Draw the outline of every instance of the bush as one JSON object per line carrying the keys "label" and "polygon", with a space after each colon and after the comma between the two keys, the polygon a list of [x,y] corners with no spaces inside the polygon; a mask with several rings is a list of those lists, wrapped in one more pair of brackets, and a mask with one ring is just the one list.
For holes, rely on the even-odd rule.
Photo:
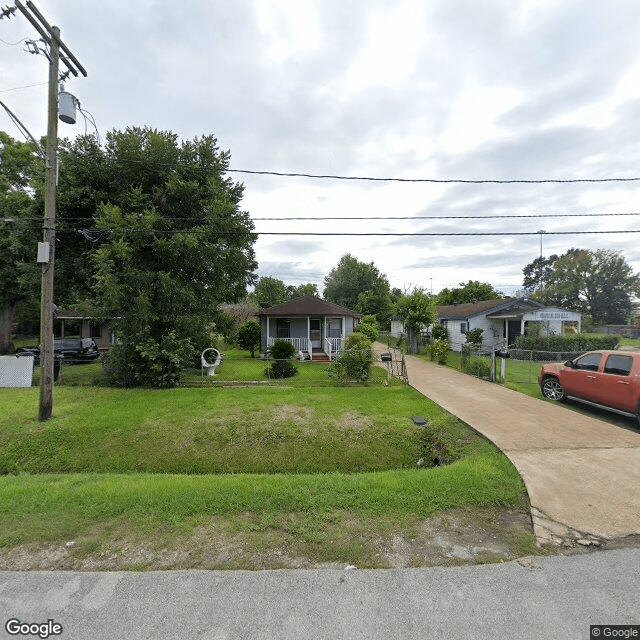
{"label": "bush", "polygon": [[430,359],[442,365],[446,364],[450,349],[450,344],[448,340],[436,339],[429,344],[429,353]]}
{"label": "bush", "polygon": [[464,370],[467,373],[478,378],[489,379],[491,378],[491,366],[487,359],[482,357],[472,356],[469,359]]}
{"label": "bush", "polygon": [[372,342],[378,339],[379,332],[377,326],[367,323],[361,322],[354,330],[354,332],[358,332],[363,334],[368,340]]}
{"label": "bush", "polygon": [[340,382],[345,382],[349,380],[353,380],[365,383],[369,379],[371,367],[373,360],[373,353],[371,347],[371,342],[361,333],[354,332],[345,340],[343,349],[329,368],[329,375],[336,378]]}
{"label": "bush", "polygon": [[296,355],[296,350],[293,344],[285,340],[276,340],[269,349],[269,357],[276,360],[266,368],[264,373],[267,378],[272,378],[279,379],[292,377],[298,373],[298,369],[291,359]]}
{"label": "bush", "polygon": [[440,324],[436,324],[432,329],[431,334],[433,340],[444,340],[449,341],[449,335],[447,330],[445,326]]}
{"label": "bush", "polygon": [[175,332],[169,332],[159,343],[151,338],[142,338],[133,342],[122,342],[112,346],[104,363],[103,378],[105,383],[110,386],[123,387],[138,387],[167,388],[174,387],[179,383],[181,371],[195,358],[195,350],[189,339],[178,339]]}
{"label": "bush", "polygon": [[467,342],[472,345],[478,346],[482,345],[483,339],[483,330],[480,328],[476,328],[476,329],[465,331],[465,334]]}
{"label": "bush", "polygon": [[255,320],[248,320],[238,328],[236,336],[237,343],[240,348],[249,351],[253,359],[256,350],[260,348],[261,338],[261,328],[259,322]]}
{"label": "bush", "polygon": [[584,334],[568,334],[544,336],[530,335],[518,336],[515,341],[514,345],[515,349],[524,350],[554,352],[575,352],[579,353],[599,349],[612,349],[616,347],[619,339],[615,336],[596,336]]}
{"label": "bush", "polygon": [[290,360],[277,360],[265,369],[265,377],[272,379],[279,379],[294,377],[298,372],[296,365]]}

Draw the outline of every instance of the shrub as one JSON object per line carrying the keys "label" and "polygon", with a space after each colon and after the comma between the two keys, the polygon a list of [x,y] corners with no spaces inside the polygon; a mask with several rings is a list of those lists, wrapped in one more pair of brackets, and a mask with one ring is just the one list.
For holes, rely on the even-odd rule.
{"label": "shrub", "polygon": [[238,328],[236,336],[238,346],[242,349],[250,351],[252,359],[254,357],[255,351],[260,348],[261,338],[261,328],[259,322],[255,320],[248,320]]}
{"label": "shrub", "polygon": [[432,329],[431,334],[433,340],[449,340],[449,335],[447,330],[445,326],[440,324],[435,324]]}
{"label": "shrub", "polygon": [[133,342],[121,342],[112,347],[104,364],[103,378],[107,385],[119,387],[143,387],[166,388],[175,387],[180,379],[180,372],[195,358],[195,351],[189,339],[178,339],[176,335],[172,330],[158,342],[149,337],[140,339]]}
{"label": "shrub", "polygon": [[367,323],[361,322],[356,328],[353,332],[358,332],[363,334],[368,340],[372,342],[378,339],[379,332],[377,326]]}
{"label": "shrub", "polygon": [[558,352],[581,352],[600,349],[612,349],[616,347],[619,339],[615,336],[595,336],[583,333],[581,334],[567,334],[544,336],[530,335],[518,336],[515,341],[514,345],[516,349],[523,350]]}
{"label": "shrub", "polygon": [[336,378],[340,382],[345,382],[351,380],[365,382],[369,379],[371,367],[373,360],[373,353],[371,347],[371,343],[363,333],[354,332],[345,340],[343,349],[329,368],[329,375]]}
{"label": "shrub", "polygon": [[483,339],[483,330],[480,328],[476,328],[476,329],[465,331],[465,334],[467,342],[472,345],[478,346],[482,345]]}
{"label": "shrub", "polygon": [[491,378],[491,366],[487,359],[480,357],[474,356],[469,358],[464,371],[469,374],[478,378],[489,379]]}
{"label": "shrub", "polygon": [[272,379],[281,379],[295,376],[298,372],[296,365],[290,360],[275,360],[272,364],[267,367],[264,372],[266,377]]}
{"label": "shrub", "polygon": [[275,361],[265,368],[265,377],[279,379],[292,377],[298,373],[298,369],[291,359],[296,355],[296,350],[293,344],[285,340],[276,340],[269,349],[269,357],[274,359]]}
{"label": "shrub", "polygon": [[277,360],[292,359],[296,354],[296,350],[294,346],[291,342],[284,340],[276,340],[269,348],[268,352],[270,357]]}
{"label": "shrub", "polygon": [[431,360],[443,365],[446,364],[450,349],[450,345],[448,340],[436,339],[429,344],[429,354]]}

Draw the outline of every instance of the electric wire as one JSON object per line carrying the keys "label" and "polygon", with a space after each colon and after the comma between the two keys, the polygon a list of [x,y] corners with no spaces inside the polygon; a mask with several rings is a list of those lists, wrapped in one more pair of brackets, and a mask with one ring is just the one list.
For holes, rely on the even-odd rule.
{"label": "electric wire", "polygon": [[[592,213],[558,213],[512,214],[454,215],[410,216],[311,216],[277,217],[268,216],[264,217],[250,217],[253,222],[266,221],[335,221],[356,220],[368,221],[372,220],[391,221],[406,220],[410,221],[421,220],[448,220],[469,219],[479,220],[502,219],[561,218],[586,217],[617,217],[640,216],[640,212],[604,212]],[[197,221],[203,224],[228,220],[224,217],[211,217]],[[75,221],[86,221],[87,217],[65,217],[64,220],[68,222]],[[186,219],[181,217],[163,216],[163,220],[178,221]],[[41,220],[39,216],[20,217],[22,221]]]}
{"label": "electric wire", "polygon": [[[426,178],[380,177],[366,176],[347,176],[335,174],[317,174],[298,172],[282,172],[266,170],[255,170],[224,167],[201,167],[179,162],[163,162],[155,161],[151,163],[145,158],[105,158],[105,161],[113,161],[126,164],[144,164],[153,168],[160,167],[171,167],[180,166],[194,171],[211,172],[215,170],[220,170],[222,174],[231,173],[279,177],[298,177],[322,180],[360,181],[422,184],[567,184],[590,183],[629,183],[640,182],[640,176],[622,177],[587,178],[554,178],[532,179],[474,179],[454,178],[448,179]],[[86,155],[73,150],[66,150],[66,153],[81,157]]]}
{"label": "electric wire", "polygon": [[48,84],[48,80],[44,82],[38,83],[20,86],[6,89],[0,89],[0,93],[4,93],[23,89],[41,86],[46,85]]}
{"label": "electric wire", "polygon": [[549,178],[541,179],[461,179],[457,178],[447,179],[418,178],[381,177],[359,176],[348,176],[340,175],[266,171],[229,168],[225,170],[230,173],[236,173],[285,177],[299,177],[317,179],[328,179],[333,180],[413,183],[454,184],[550,184],[595,183],[620,182],[635,182],[640,181],[640,177],[588,178],[556,179]]}

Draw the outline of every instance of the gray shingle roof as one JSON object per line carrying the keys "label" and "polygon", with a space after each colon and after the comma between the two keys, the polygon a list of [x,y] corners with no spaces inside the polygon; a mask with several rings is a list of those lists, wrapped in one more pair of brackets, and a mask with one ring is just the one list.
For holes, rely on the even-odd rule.
{"label": "gray shingle roof", "polygon": [[282,317],[295,316],[314,316],[318,317],[329,316],[347,316],[360,318],[361,314],[342,306],[322,300],[313,296],[307,295],[302,296],[260,311],[260,316],[278,316]]}

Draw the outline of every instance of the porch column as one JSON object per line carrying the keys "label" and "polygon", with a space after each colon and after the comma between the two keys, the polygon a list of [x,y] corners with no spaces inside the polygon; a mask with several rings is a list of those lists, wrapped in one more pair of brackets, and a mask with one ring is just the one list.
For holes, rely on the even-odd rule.
{"label": "porch column", "polygon": [[266,319],[266,336],[264,348],[265,348],[265,354],[268,347],[269,335],[269,317],[267,314]]}
{"label": "porch column", "polygon": [[521,335],[524,335],[524,331],[525,323],[524,314],[521,319]]}
{"label": "porch column", "polygon": [[346,320],[346,316],[343,316],[342,318],[341,335],[341,339],[344,340],[345,338]]}

